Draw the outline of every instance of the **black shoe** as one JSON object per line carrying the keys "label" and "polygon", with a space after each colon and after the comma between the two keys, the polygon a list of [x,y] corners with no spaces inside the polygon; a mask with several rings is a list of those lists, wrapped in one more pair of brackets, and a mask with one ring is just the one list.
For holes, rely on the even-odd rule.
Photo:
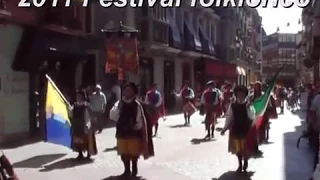
{"label": "black shoe", "polygon": [[132,175],[131,173],[132,177],[137,177],[138,171],[137,162],[133,162],[132,167]]}
{"label": "black shoe", "polygon": [[239,173],[242,172],[242,166],[239,166],[237,170],[235,171]]}
{"label": "black shoe", "polygon": [[85,159],[84,158],[84,157],[82,153],[80,153],[76,159],[79,160]]}
{"label": "black shoe", "polygon": [[243,170],[243,172],[247,172],[248,165],[248,161],[244,161]]}
{"label": "black shoe", "polygon": [[129,171],[125,171],[124,173],[120,175],[121,179],[126,180],[130,179],[131,177],[131,172]]}

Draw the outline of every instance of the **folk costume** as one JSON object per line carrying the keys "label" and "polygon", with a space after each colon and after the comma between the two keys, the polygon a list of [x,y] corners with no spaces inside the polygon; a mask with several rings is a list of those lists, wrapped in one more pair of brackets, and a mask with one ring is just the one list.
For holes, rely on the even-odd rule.
{"label": "folk costume", "polygon": [[191,88],[190,87],[188,83],[185,84],[185,85],[178,95],[182,97],[182,101],[183,107],[182,109],[184,114],[185,124],[186,125],[190,125],[190,118],[192,114],[196,111],[195,104],[194,100],[195,96],[193,89]]}
{"label": "folk costume", "polygon": [[215,123],[218,115],[218,111],[220,104],[220,91],[216,88],[215,87],[215,83],[214,81],[210,81],[206,84],[208,87],[203,93],[201,97],[201,104],[205,105],[204,106],[206,116],[205,117],[205,127],[208,133],[206,137],[207,138],[213,138],[214,136]]}
{"label": "folk costume", "polygon": [[162,100],[162,98],[160,92],[154,88],[153,88],[147,92],[145,99],[146,108],[147,112],[150,116],[152,125],[155,127],[155,134],[153,135],[157,135],[158,129],[158,121],[161,116]]}
{"label": "folk costume", "polygon": [[93,130],[91,121],[89,113],[89,106],[87,102],[86,101],[86,93],[83,91],[78,91],[77,94],[77,101],[74,105],[72,110],[71,127],[72,141],[71,148],[75,151],[79,153],[78,158],[79,159],[83,159],[83,152],[87,152],[87,158],[91,158],[89,157],[97,154],[97,148],[94,130]]}
{"label": "folk costume", "polygon": [[[138,159],[142,154],[146,160],[147,159],[154,154],[150,154],[150,143],[152,143],[152,139],[150,131],[150,125],[146,119],[144,111],[142,106],[140,102],[135,98],[138,93],[138,87],[133,83],[129,83],[123,87],[125,91],[128,87],[133,92],[133,96],[124,97],[124,99],[116,103],[113,107],[110,112],[110,119],[116,121],[116,128],[117,150],[119,154],[124,165],[125,170],[122,176],[128,178],[137,176],[138,172]],[[132,172],[131,169],[131,164],[132,166]]]}
{"label": "folk costume", "polygon": [[[251,154],[252,150],[251,144],[252,144],[249,140],[248,136],[250,131],[254,125],[255,114],[255,110],[250,104],[245,97],[248,95],[248,89],[244,86],[239,86],[234,89],[235,95],[237,99],[230,106],[228,110],[226,119],[226,123],[222,131],[223,135],[225,131],[229,130],[230,135],[229,136],[229,146],[228,148],[230,152],[238,157],[239,166],[237,171],[246,171],[248,166],[248,160]],[[242,99],[238,98],[238,97],[241,92],[243,96]]]}

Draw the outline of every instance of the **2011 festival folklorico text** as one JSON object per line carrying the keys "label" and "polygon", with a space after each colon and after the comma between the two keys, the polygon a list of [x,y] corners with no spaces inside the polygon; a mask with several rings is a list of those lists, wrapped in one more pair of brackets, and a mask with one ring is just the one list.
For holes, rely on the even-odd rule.
{"label": "2011 festival folklorico text", "polygon": [[[304,8],[311,4],[311,0],[290,0],[292,1],[286,0],[224,0],[226,1],[220,0],[190,0],[190,7],[203,7],[207,8],[212,7],[242,7],[245,5],[254,8],[260,7],[265,8],[268,6],[271,6],[275,8],[281,6],[285,8],[290,8],[294,6],[301,7],[299,8]],[[129,6],[135,8],[141,7],[147,5],[152,8],[159,3],[161,7],[165,8],[176,7],[181,7],[182,0],[99,0],[100,5],[105,8],[112,7],[114,6],[119,8],[123,8]],[[45,0],[19,0],[18,7],[26,8],[31,7],[35,7],[40,8],[47,4]],[[88,7],[91,0],[64,0],[65,7],[70,7],[73,3],[77,3],[77,4],[81,3],[83,7]],[[52,7],[57,7],[58,4],[61,4],[60,0],[53,0],[50,2]]]}

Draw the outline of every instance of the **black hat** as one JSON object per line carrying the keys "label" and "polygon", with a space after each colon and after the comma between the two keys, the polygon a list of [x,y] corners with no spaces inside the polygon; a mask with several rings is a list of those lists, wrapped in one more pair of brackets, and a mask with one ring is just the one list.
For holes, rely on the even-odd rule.
{"label": "black hat", "polygon": [[126,84],[122,87],[124,88],[129,87],[131,87],[134,93],[134,94],[138,94],[139,90],[138,91],[138,87],[134,82],[130,82]]}
{"label": "black hat", "polygon": [[236,97],[238,93],[241,92],[245,94],[246,97],[248,95],[248,91],[247,87],[243,86],[244,85],[240,85],[234,88],[234,94]]}
{"label": "black hat", "polygon": [[207,86],[212,85],[216,84],[215,83],[215,81],[211,80],[206,83]]}
{"label": "black hat", "polygon": [[82,96],[84,100],[87,100],[87,95],[85,91],[86,90],[79,90],[78,89],[77,94]]}

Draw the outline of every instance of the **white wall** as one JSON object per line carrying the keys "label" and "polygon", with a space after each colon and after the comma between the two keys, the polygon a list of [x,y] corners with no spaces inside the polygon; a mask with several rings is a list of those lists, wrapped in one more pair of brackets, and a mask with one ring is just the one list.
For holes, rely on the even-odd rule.
{"label": "white wall", "polygon": [[10,134],[24,132],[28,132],[29,128],[29,78],[28,73],[18,72],[14,72],[11,68],[12,63],[14,59],[16,51],[22,35],[23,27],[15,25],[9,25],[0,26],[0,100],[0,136],[3,136],[5,134]]}

